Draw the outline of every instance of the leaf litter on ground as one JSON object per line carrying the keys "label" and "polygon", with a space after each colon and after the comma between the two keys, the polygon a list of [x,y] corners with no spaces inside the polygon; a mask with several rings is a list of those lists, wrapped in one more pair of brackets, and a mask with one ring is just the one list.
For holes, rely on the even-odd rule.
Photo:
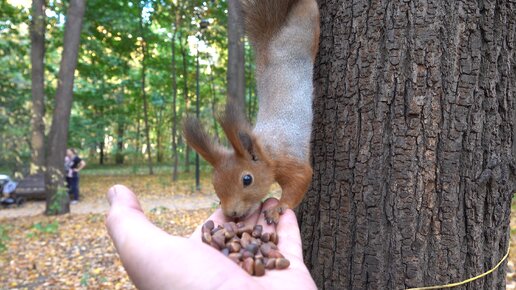
{"label": "leaf litter on ground", "polygon": [[[108,235],[104,224],[105,214],[68,214],[55,217],[49,217],[41,215],[20,218],[2,219],[0,223],[5,226],[9,238],[5,243],[6,249],[0,253],[0,268],[3,272],[0,276],[0,289],[68,289],[72,288],[81,289],[135,289],[124,269]],[[155,224],[170,234],[187,237],[212,213],[213,209],[205,209],[189,211],[171,210],[163,208],[146,212],[149,219]]]}
{"label": "leaf litter on ground", "polygon": [[[126,273],[107,233],[105,222],[106,211],[98,212],[92,208],[93,213],[74,213],[73,208],[71,214],[50,217],[42,214],[42,202],[30,202],[18,209],[9,209],[5,210],[19,212],[18,216],[0,219],[0,289],[135,289]],[[124,184],[133,190],[139,199],[154,199],[156,204],[169,204],[173,197],[182,196],[189,199],[195,204],[199,197],[205,195],[214,195],[209,179],[202,179],[202,191],[196,191],[192,180],[183,180],[173,183],[168,175],[136,175],[100,176],[84,175],[80,181],[81,199],[79,204],[86,207],[105,202],[108,189],[115,184]],[[162,206],[156,206],[146,211],[147,217],[155,224],[170,234],[186,237],[213,212],[214,208],[208,208],[192,210],[177,210]],[[26,211],[37,211],[28,215]],[[32,204],[38,204],[37,208]]]}

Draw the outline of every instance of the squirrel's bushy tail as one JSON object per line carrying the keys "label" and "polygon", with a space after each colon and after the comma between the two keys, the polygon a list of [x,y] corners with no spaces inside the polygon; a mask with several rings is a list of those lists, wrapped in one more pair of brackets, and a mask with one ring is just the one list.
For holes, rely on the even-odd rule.
{"label": "squirrel's bushy tail", "polygon": [[291,8],[301,0],[241,0],[241,2],[244,18],[246,32],[252,43],[256,45],[262,45],[270,41],[270,40],[284,24]]}

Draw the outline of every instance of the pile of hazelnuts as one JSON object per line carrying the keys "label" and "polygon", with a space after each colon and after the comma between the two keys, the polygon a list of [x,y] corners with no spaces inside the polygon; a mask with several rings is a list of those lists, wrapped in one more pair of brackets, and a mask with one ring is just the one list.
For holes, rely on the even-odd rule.
{"label": "pile of hazelnuts", "polygon": [[263,229],[262,225],[257,225],[253,226],[242,223],[229,222],[215,227],[213,220],[208,220],[202,227],[202,241],[216,249],[240,266],[249,274],[255,276],[264,276],[265,270],[280,269],[285,269],[289,267],[290,261],[281,254],[277,246],[278,242],[278,237],[276,233],[263,233]]}

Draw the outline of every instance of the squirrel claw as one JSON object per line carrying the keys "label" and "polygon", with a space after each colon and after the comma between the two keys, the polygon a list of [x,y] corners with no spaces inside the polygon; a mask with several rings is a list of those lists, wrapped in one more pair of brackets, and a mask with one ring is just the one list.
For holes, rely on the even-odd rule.
{"label": "squirrel claw", "polygon": [[280,216],[284,211],[284,208],[279,206],[266,210],[264,210],[264,216],[267,223],[268,224],[273,224],[271,223],[278,224]]}

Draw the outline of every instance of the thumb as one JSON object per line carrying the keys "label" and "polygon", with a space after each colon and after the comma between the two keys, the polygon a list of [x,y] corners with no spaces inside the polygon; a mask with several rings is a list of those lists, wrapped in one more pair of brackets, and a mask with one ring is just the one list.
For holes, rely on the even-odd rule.
{"label": "thumb", "polygon": [[107,197],[108,201],[112,208],[118,206],[129,208],[142,212],[143,212],[141,206],[134,193],[130,189],[123,185],[115,185],[108,190]]}
{"label": "thumb", "polygon": [[130,233],[130,228],[137,224],[151,224],[147,219],[144,214],[140,204],[135,195],[130,189],[122,185],[115,185],[109,189],[107,196],[110,206],[108,214],[106,218],[106,224],[108,232],[117,248],[125,242],[128,233]]}

